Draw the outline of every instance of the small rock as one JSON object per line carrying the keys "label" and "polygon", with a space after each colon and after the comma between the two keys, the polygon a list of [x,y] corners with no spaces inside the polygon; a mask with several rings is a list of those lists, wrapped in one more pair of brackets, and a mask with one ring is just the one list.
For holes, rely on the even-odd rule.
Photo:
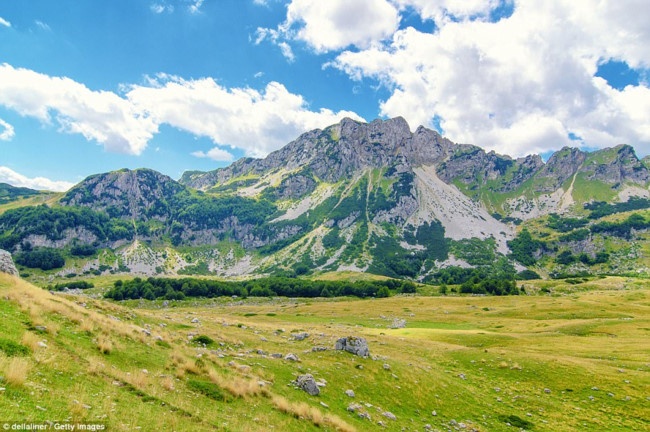
{"label": "small rock", "polygon": [[364,369],[363,365],[359,364],[355,366],[357,369],[362,370]]}
{"label": "small rock", "polygon": [[549,388],[545,388],[544,391],[544,393],[549,394],[551,393],[551,390]]}
{"label": "small rock", "polygon": [[298,356],[292,353],[288,353],[284,358],[286,360],[291,361],[295,361],[295,362],[299,361],[299,360]]}
{"label": "small rock", "polygon": [[320,403],[323,407],[328,408],[329,408],[329,405],[328,405],[324,402],[321,401]]}
{"label": "small rock", "polygon": [[195,317],[195,319],[194,317],[191,321],[191,323],[199,323],[200,321],[199,319]]}
{"label": "small rock", "polygon": [[360,404],[356,403],[352,403],[348,405],[347,410],[347,411],[354,412],[355,412],[363,407]]}
{"label": "small rock", "polygon": [[429,424],[425,424],[424,426],[425,430],[432,430],[432,426]]}
{"label": "small rock", "polygon": [[466,380],[466,377],[464,373],[460,373],[459,375],[458,373],[458,377],[464,380]]}
{"label": "small rock", "polygon": [[270,356],[273,358],[281,358],[284,356],[280,353],[272,353]]}
{"label": "small rock", "polygon": [[142,373],[144,374],[148,374],[150,372],[146,369],[142,369]]}
{"label": "small rock", "polygon": [[92,407],[90,405],[84,404],[81,406],[85,409],[91,409]]}
{"label": "small rock", "polygon": [[39,407],[37,404],[36,409],[43,411],[46,411],[46,408],[44,408],[40,406]]}
{"label": "small rock", "polygon": [[36,344],[40,347],[43,348],[47,348],[47,344],[43,341],[40,341]]}
{"label": "small rock", "polygon": [[40,332],[46,332],[47,329],[46,326],[39,325],[34,327],[35,329],[36,330]]}
{"label": "small rock", "polygon": [[383,416],[391,420],[397,420],[396,416],[392,413],[388,411],[386,411],[382,413]]}
{"label": "small rock", "polygon": [[320,389],[316,382],[311,374],[305,374],[297,377],[295,384],[301,389],[309,394],[313,396],[319,395]]}
{"label": "small rock", "polygon": [[355,397],[355,392],[353,390],[349,389],[345,391],[345,394],[350,397]]}
{"label": "small rock", "polygon": [[359,337],[355,337],[349,336],[347,337],[339,338],[335,345],[335,350],[344,350],[353,354],[363,357],[367,357],[370,355],[368,345],[366,339]]}
{"label": "small rock", "polygon": [[327,349],[326,347],[320,346],[315,346],[310,350],[313,352],[317,352],[326,351]]}
{"label": "small rock", "polygon": [[389,370],[391,369],[390,365],[385,363],[384,365],[383,363],[383,369],[385,370]]}
{"label": "small rock", "polygon": [[431,412],[432,416],[437,416],[437,412],[435,410]]}
{"label": "small rock", "polygon": [[260,341],[266,342],[268,341],[267,338],[266,338],[262,336],[261,338],[260,336]]}
{"label": "small rock", "polygon": [[359,412],[358,415],[360,418],[370,420],[371,422],[371,417],[369,413],[365,412]]}
{"label": "small rock", "polygon": [[305,332],[300,332],[302,333],[297,333],[293,335],[293,339],[299,341],[301,341],[309,337],[309,334]]}

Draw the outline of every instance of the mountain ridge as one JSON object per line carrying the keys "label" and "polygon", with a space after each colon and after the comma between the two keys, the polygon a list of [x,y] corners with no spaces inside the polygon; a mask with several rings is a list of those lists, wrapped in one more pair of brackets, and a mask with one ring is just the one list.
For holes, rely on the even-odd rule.
{"label": "mountain ridge", "polygon": [[[522,225],[535,227],[536,220],[559,215],[563,221],[595,214],[589,207],[599,202],[624,203],[633,198],[637,209],[645,208],[650,174],[631,146],[623,145],[592,152],[566,147],[553,154],[545,164],[538,154],[515,159],[468,144],[456,144],[422,125],[412,132],[403,117],[366,123],[348,119],[322,129],[309,131],[263,159],[244,158],[211,172],[185,172],[178,182],[151,169],[121,170],[89,176],[61,197],[56,207],[14,211],[0,217],[0,246],[18,253],[39,246],[65,250],[81,243],[109,252],[120,265],[110,264],[111,271],[138,268],[150,273],[175,274],[181,270],[224,275],[289,272],[297,268],[313,272],[344,270],[366,271],[396,277],[426,279],[447,266],[475,267],[498,262],[521,270],[547,255],[551,270],[553,256],[569,246],[573,254],[587,254],[583,262],[603,264],[595,256],[607,228],[598,228],[587,238],[572,244],[539,229],[536,235],[551,235],[552,244],[522,236]],[[92,269],[110,265],[96,257]],[[638,231],[645,225],[637,219],[630,224]]]}

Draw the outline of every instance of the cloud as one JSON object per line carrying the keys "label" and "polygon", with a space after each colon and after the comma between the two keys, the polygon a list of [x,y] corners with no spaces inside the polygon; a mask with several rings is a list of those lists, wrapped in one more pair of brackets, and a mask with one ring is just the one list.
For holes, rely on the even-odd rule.
{"label": "cloud", "polygon": [[44,31],[51,31],[51,27],[46,23],[42,21],[38,20],[36,20],[35,23],[37,27]]}
{"label": "cloud", "polygon": [[1,119],[0,120],[0,141],[9,141],[15,136],[15,132],[13,126],[10,124]]}
{"label": "cloud", "polygon": [[139,112],[147,113],[157,124],[165,123],[199,136],[209,137],[214,143],[242,149],[249,156],[261,157],[277,149],[307,130],[324,127],[337,122],[343,117],[361,118],[356,114],[348,111],[334,112],[328,109],[310,110],[302,96],[291,93],[280,83],[270,82],[263,91],[247,88],[225,88],[210,78],[187,80],[175,76],[161,75],[151,81],[157,85],[143,86],[132,86],[126,96]]}
{"label": "cloud", "polygon": [[9,27],[11,27],[11,23],[5,19],[1,17],[0,18],[0,26]]}
{"label": "cloud", "polygon": [[[101,143],[107,151],[136,155],[143,152],[161,124],[168,124],[196,135],[208,137],[216,144],[242,149],[247,155],[261,157],[279,148],[307,130],[324,127],[337,122],[343,117],[361,119],[356,113],[348,111],[335,112],[327,109],[311,110],[302,96],[289,92],[281,83],[271,82],[261,91],[249,88],[227,88],[218,84],[211,78],[188,80],[163,74],[145,79],[147,85],[123,85],[121,95],[108,91],[94,91],[66,77],[51,77],[40,73],[3,64],[0,68],[0,105],[15,111],[21,115],[35,118],[46,124],[55,125],[63,132],[83,135],[87,140]],[[4,134],[9,135],[6,125]],[[210,157],[219,155],[214,151]]]}
{"label": "cloud", "polygon": [[199,151],[192,152],[191,155],[201,158],[207,158],[211,159],[215,161],[221,161],[228,162],[234,160],[234,156],[230,153],[224,150],[217,147],[214,147],[207,152]]}
{"label": "cloud", "polygon": [[174,6],[169,4],[161,3],[154,3],[150,5],[150,9],[153,13],[157,14],[168,13],[172,13],[174,10]]}
{"label": "cloud", "polygon": [[328,65],[342,70],[355,80],[374,79],[390,90],[390,96],[379,104],[383,116],[404,116],[413,125],[434,126],[434,118],[438,120],[446,135],[455,141],[472,143],[514,155],[553,150],[565,145],[577,145],[567,137],[570,133],[582,137],[584,146],[601,147],[626,142],[635,145],[641,153],[650,153],[650,90],[647,82],[617,90],[595,75],[600,64],[612,59],[626,63],[631,68],[650,68],[650,10],[639,0],[601,2],[597,5],[565,0],[532,1],[520,0],[515,2],[512,15],[494,23],[488,18],[500,2],[467,2],[408,0],[395,0],[401,11],[410,6],[425,18],[435,20],[436,30],[430,34],[410,27],[395,31],[389,41],[362,49],[343,51]]}
{"label": "cloud", "polygon": [[388,37],[399,27],[399,17],[397,9],[387,0],[356,0],[352,2],[345,0],[314,1],[310,0],[292,0],[287,9],[286,19],[277,29],[259,28],[256,44],[265,39],[269,39],[275,43],[285,43],[289,40],[297,40],[305,42],[317,52],[325,52],[344,48],[352,45],[358,47],[365,48]]}
{"label": "cloud", "polygon": [[204,0],[193,0],[189,3],[191,3],[189,6],[189,11],[192,13],[197,14],[195,13],[200,13],[200,9],[202,6],[204,2]]}
{"label": "cloud", "polygon": [[57,123],[62,132],[80,134],[89,140],[93,140],[101,144],[109,151],[138,155],[145,149],[147,143],[158,130],[158,126],[147,113],[137,111],[131,102],[109,91],[92,91],[82,84],[65,77],[52,77],[26,69],[16,68],[4,63],[0,68],[0,105],[13,110],[24,116],[34,117],[47,124]]}
{"label": "cloud", "polygon": [[56,181],[41,177],[30,178],[16,172],[9,168],[4,166],[0,166],[0,182],[7,183],[17,187],[25,187],[38,190],[44,190],[62,192],[69,190],[75,184],[64,181]]}

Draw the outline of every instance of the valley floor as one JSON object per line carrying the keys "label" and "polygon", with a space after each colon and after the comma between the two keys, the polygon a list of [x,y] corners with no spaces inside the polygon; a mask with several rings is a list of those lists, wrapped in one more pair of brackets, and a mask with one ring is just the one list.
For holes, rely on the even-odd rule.
{"label": "valley floor", "polygon": [[[123,304],[47,292],[12,276],[0,275],[0,377],[0,421],[52,421],[99,422],[111,430],[230,430],[234,431],[277,430],[399,430],[556,431],[592,430],[633,431],[650,429],[650,363],[648,339],[650,332],[650,284],[638,279],[608,278],[580,287],[552,286],[549,294],[541,294],[545,281],[526,283],[535,295],[503,297],[453,297],[397,296],[385,299],[253,299],[203,300],[179,302],[134,302]],[[337,339],[346,336],[364,337],[368,342],[371,356],[365,359],[333,348]],[[311,396],[291,384],[298,375],[310,373],[320,385],[320,395]],[[293,353],[297,362],[286,358]]]}

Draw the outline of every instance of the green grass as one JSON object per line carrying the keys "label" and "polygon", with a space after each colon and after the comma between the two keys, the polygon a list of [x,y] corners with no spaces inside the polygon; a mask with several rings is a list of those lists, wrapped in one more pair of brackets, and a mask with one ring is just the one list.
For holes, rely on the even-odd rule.
{"label": "green grass", "polygon": [[[43,340],[48,348],[33,348],[19,358],[28,360],[29,368],[23,385],[1,383],[0,405],[6,418],[35,421],[52,419],[95,420],[105,422],[111,430],[161,430],[173,425],[174,430],[378,430],[380,420],[388,431],[423,430],[426,423],[439,430],[454,429],[454,422],[481,431],[544,430],[563,431],[586,430],[647,430],[650,426],[647,414],[650,380],[646,346],[650,330],[650,295],[647,279],[608,277],[574,285],[561,281],[525,281],[532,295],[512,297],[401,296],[372,300],[344,299],[255,299],[187,301],[163,309],[160,302],[113,303],[46,292],[17,279],[0,275],[0,318],[4,324],[2,338],[24,347],[31,340]],[[372,358],[361,358],[333,349],[336,338],[349,335],[367,338]],[[326,384],[318,397],[310,396],[289,384],[300,374],[307,372]],[[372,420],[364,419],[346,409],[350,403],[360,403]],[[0,353],[0,376],[6,376],[10,357]],[[275,358],[270,353],[297,354],[299,363]],[[394,318],[406,320],[406,328],[389,329]],[[189,336],[213,341],[208,348],[195,344]],[[306,340],[294,340],[291,333],[308,332]],[[98,346],[108,340],[112,348],[103,354]],[[382,415],[387,410],[397,417],[394,421]],[[344,394],[347,389],[355,390],[354,399]],[[36,326],[46,326],[45,332],[36,332]],[[326,347],[326,351],[312,351],[312,347]]]}

